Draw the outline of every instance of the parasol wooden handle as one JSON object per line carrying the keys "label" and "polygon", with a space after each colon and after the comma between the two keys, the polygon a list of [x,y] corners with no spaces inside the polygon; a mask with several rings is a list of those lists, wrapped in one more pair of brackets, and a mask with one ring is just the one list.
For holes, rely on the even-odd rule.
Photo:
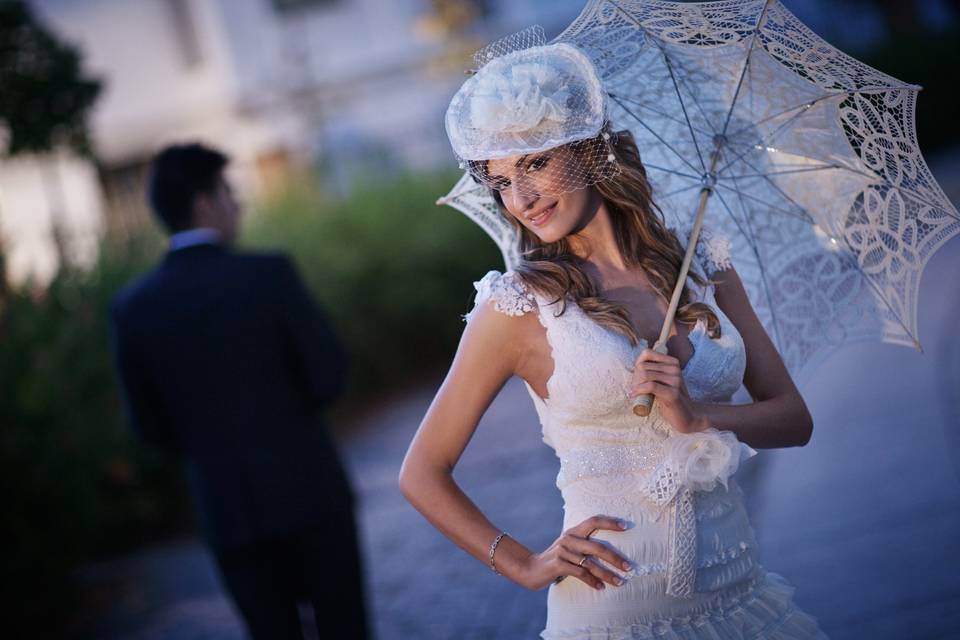
{"label": "parasol wooden handle", "polygon": [[[636,416],[644,417],[648,416],[652,408],[655,397],[651,394],[641,394],[634,399],[633,412]],[[666,343],[658,340],[652,350],[658,353],[667,354],[667,348]]]}
{"label": "parasol wooden handle", "polygon": [[[701,189],[696,214],[679,275],[672,294],[659,337],[652,349],[658,353],[667,354],[666,343],[672,329],[675,315],[683,289],[695,251],[703,221],[706,204],[712,190],[712,186],[706,186]],[[633,413],[641,418],[650,415],[654,398],[653,394],[642,394],[633,400]],[[714,152],[710,171],[712,172],[720,155]]]}

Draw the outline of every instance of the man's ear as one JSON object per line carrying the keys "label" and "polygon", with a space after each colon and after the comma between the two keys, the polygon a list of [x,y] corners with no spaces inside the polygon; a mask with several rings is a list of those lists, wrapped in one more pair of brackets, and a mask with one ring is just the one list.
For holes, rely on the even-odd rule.
{"label": "man's ear", "polygon": [[213,206],[212,195],[204,192],[196,194],[192,200],[191,217],[191,226],[199,226],[202,221],[204,222],[208,220]]}

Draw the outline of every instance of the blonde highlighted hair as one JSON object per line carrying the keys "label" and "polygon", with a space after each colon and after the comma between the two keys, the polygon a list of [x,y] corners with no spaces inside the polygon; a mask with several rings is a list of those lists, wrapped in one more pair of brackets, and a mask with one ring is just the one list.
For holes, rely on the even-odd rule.
{"label": "blonde highlighted hair", "polygon": [[[606,125],[598,137],[568,144],[570,152],[595,156],[599,145],[607,146],[602,133],[610,134],[610,147],[622,169],[617,177],[599,181],[591,186],[601,197],[610,215],[621,256],[628,265],[643,269],[657,293],[668,305],[686,252],[678,239],[666,226],[662,212],[653,200],[651,187],[635,141],[628,131],[612,133]],[[567,299],[571,299],[595,322],[627,337],[631,345],[636,346],[641,338],[631,323],[625,307],[604,297],[596,284],[586,275],[583,259],[574,254],[568,237],[547,244],[506,211],[499,193],[494,190],[493,195],[505,217],[520,234],[522,262],[514,269],[526,284],[548,299],[561,302],[558,315],[565,311]],[[689,286],[684,284],[674,322],[692,326],[701,318],[705,319],[708,335],[712,338],[720,337],[720,323],[713,309],[706,303],[693,301]],[[690,269],[689,275],[701,288],[712,282]]]}

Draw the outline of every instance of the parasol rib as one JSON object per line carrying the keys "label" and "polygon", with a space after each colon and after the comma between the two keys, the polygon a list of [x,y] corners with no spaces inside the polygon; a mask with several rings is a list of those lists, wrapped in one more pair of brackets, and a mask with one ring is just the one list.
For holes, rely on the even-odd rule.
{"label": "parasol rib", "polygon": [[849,250],[847,253],[840,253],[841,259],[845,258],[863,277],[866,282],[871,286],[877,295],[884,303],[907,335],[913,342],[913,346],[923,353],[922,347],[917,337],[911,332],[897,312],[879,289],[877,285],[869,275],[860,267],[859,262],[856,258],[856,254],[845,235],[840,235]]}
{"label": "parasol rib", "polygon": [[[779,350],[782,354],[786,348],[782,338],[779,323],[777,316],[765,270],[760,268],[761,285],[767,301],[774,333],[774,338]],[[743,199],[742,194],[739,189],[735,191],[744,216],[744,224],[748,227],[749,234],[744,234],[758,264],[762,264],[755,236],[746,204]],[[730,207],[718,190],[717,197],[743,233],[743,229]]]}
{"label": "parasol rib", "polygon": [[[654,114],[678,124],[684,125],[684,121],[678,118],[674,117],[663,111],[660,111],[652,107],[648,104],[621,94],[620,99],[627,101],[636,106],[650,111]],[[703,135],[713,135],[713,132],[707,132],[700,128],[694,128],[697,132]]]}
{"label": "parasol rib", "polygon": [[[815,221],[808,215],[806,208],[802,206],[798,203],[790,196],[766,174],[760,172],[760,177],[762,178],[786,200],[805,214],[805,218],[811,223],[815,225]],[[759,169],[747,160],[742,161],[753,170],[759,172]]]}
{"label": "parasol rib", "polygon": [[639,21],[628,12],[623,9],[617,2],[610,0],[610,4],[619,12],[630,21],[650,39],[658,48],[664,60],[675,92],[682,111],[703,172],[707,172],[706,165],[693,127],[688,115],[684,101],[680,92],[674,72],[672,62],[663,47],[659,39],[650,35]]}
{"label": "parasol rib", "polygon": [[810,218],[806,211],[802,209],[799,213],[791,211],[770,203],[762,199],[745,192],[741,192],[733,187],[730,186],[719,180],[716,186],[720,188],[726,189],[734,193],[739,193],[744,197],[754,200],[759,203],[772,210],[778,211],[786,215],[810,224],[814,224],[817,222]]}
{"label": "parasol rib", "polygon": [[[802,115],[805,109],[802,109],[791,116],[779,125],[765,137],[761,137],[756,144],[767,147],[782,130]],[[750,152],[755,146],[747,145],[746,149],[733,158],[717,171],[718,174],[721,174],[731,166]]]}
{"label": "parasol rib", "polygon": [[741,90],[742,84],[750,65],[750,57],[756,43],[761,23],[762,23],[771,0],[766,0],[759,14],[750,38],[750,42],[743,66],[739,76],[737,84],[724,124],[721,135],[725,136]]}
{"label": "parasol rib", "polygon": [[758,127],[773,119],[796,110],[808,109],[820,102],[834,97],[850,95],[846,91],[828,94],[814,99],[782,110],[767,116],[745,127],[741,128],[728,135],[730,138],[734,138],[749,130],[747,129]]}
{"label": "parasol rib", "polygon": [[703,172],[707,173],[706,165],[704,161],[702,152],[699,146],[694,129],[688,115],[685,103],[679,89],[675,75],[673,70],[673,66],[662,45],[658,40],[654,40],[664,58],[672,83],[692,140],[698,156]]}
{"label": "parasol rib", "polygon": [[703,185],[698,182],[697,184],[694,184],[674,190],[664,194],[663,198],[667,198],[686,191],[696,188],[699,188]]}
{"label": "parasol rib", "polygon": [[663,172],[672,174],[684,177],[695,180],[699,182],[702,179],[698,176],[681,172],[645,162],[643,166],[649,169],[655,169]]}
{"label": "parasol rib", "polygon": [[755,177],[766,177],[820,171],[844,168],[838,165],[822,165],[824,166],[810,167],[781,171],[773,171],[764,173],[760,173],[733,175],[724,176],[724,178],[732,180]]}
{"label": "parasol rib", "polygon": [[688,166],[692,171],[696,172],[698,170],[690,162],[661,136],[648,125],[636,114],[624,104],[616,94],[608,94],[613,100],[639,123],[676,155],[678,159]]}

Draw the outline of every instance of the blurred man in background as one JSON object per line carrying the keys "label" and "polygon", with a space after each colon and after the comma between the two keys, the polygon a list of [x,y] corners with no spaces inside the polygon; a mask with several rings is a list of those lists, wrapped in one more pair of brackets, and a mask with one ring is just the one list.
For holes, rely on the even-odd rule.
{"label": "blurred man in background", "polygon": [[321,635],[340,638],[367,638],[361,563],[353,507],[354,496],[336,450],[317,413],[342,391],[346,358],[322,311],[313,303],[291,262],[283,255],[240,253],[232,250],[241,211],[223,174],[229,158],[215,150],[191,144],[165,148],[153,161],[149,198],[153,209],[170,236],[170,250],[156,268],[117,294],[112,307],[114,356],[132,426],[144,442],[182,453],[188,462],[189,477],[203,527],[225,583],[255,639],[302,638],[296,600],[304,595],[312,602]]}

